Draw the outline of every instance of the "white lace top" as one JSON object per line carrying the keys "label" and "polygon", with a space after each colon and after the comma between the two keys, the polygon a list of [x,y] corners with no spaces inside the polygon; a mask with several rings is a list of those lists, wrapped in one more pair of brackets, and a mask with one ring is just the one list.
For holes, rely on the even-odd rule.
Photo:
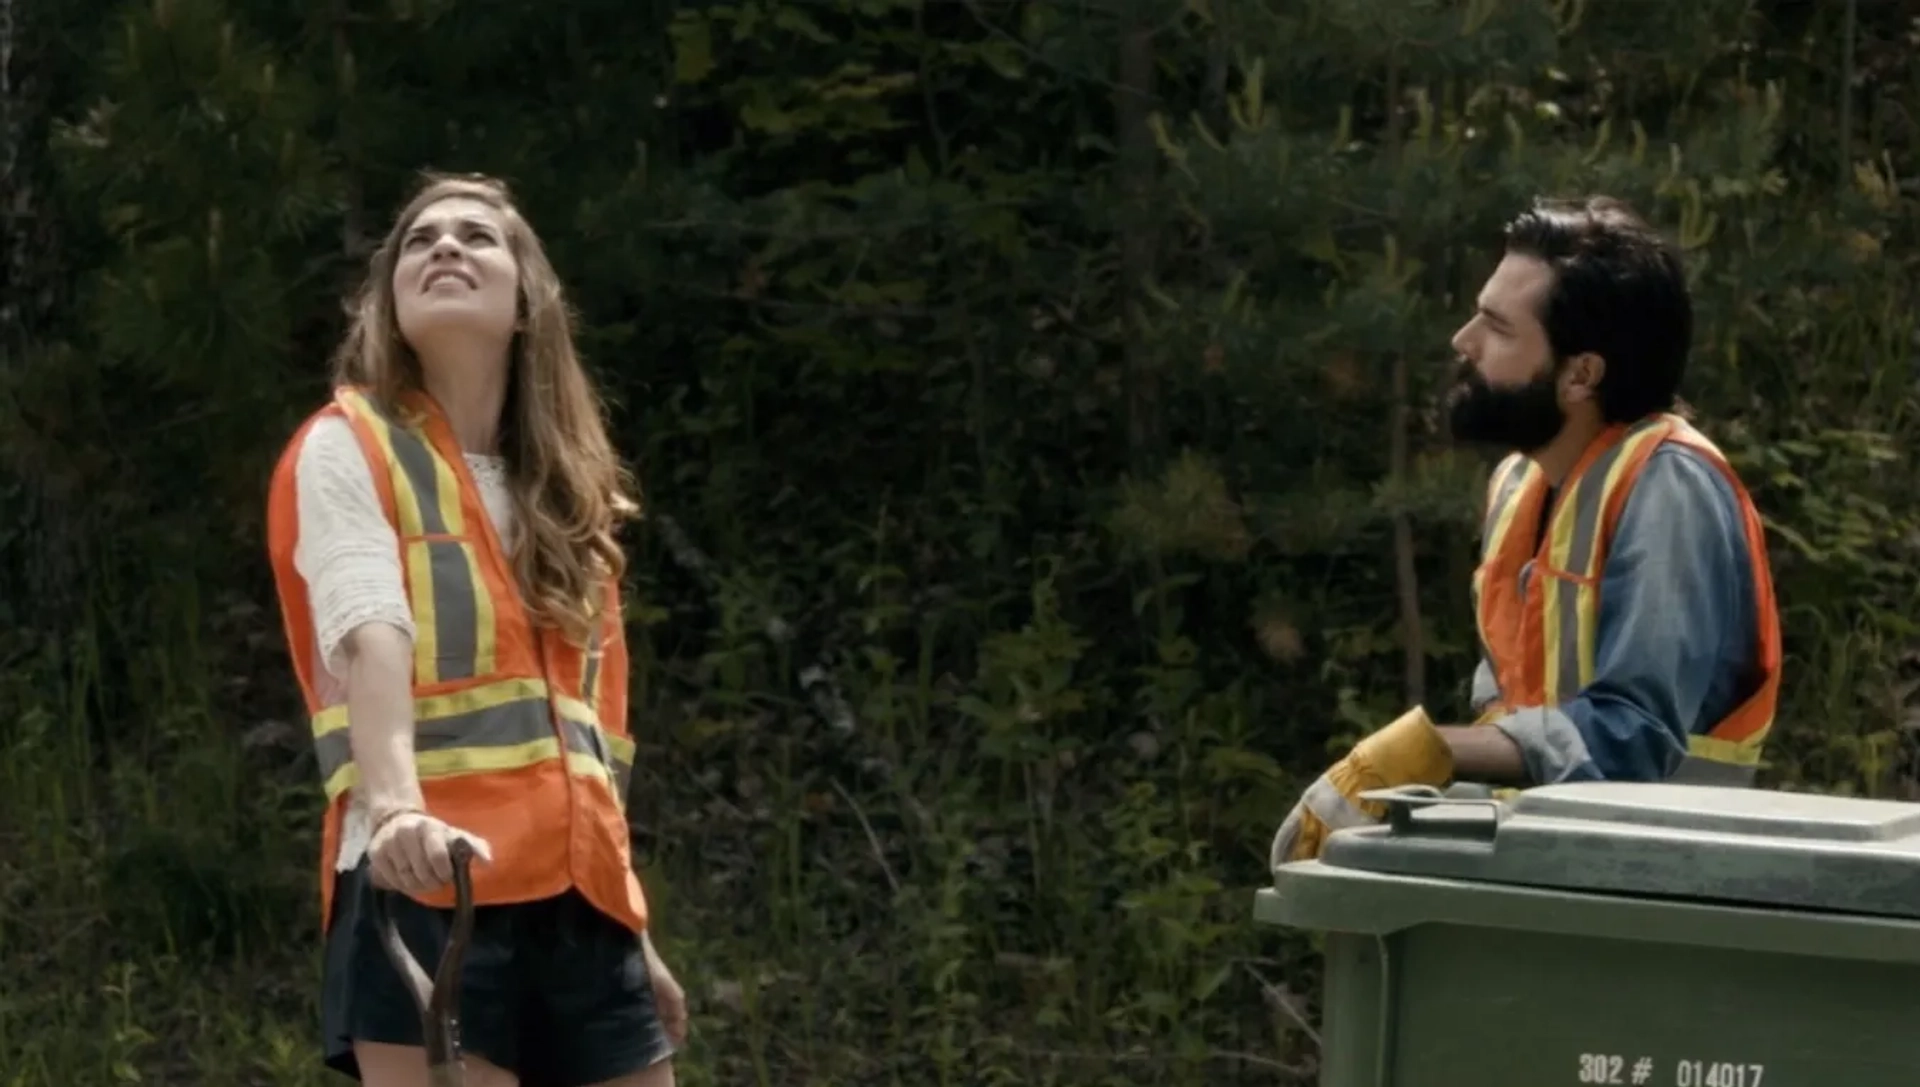
{"label": "white lace top", "polygon": [[[387,622],[413,639],[415,627],[404,587],[396,532],[385,514],[367,461],[346,419],[330,416],[318,420],[307,432],[294,467],[299,530],[293,561],[308,590],[319,662],[315,677],[323,703],[343,701],[347,667],[343,645],[349,632],[368,622]],[[465,460],[500,539],[512,550],[514,527],[503,458],[466,453]],[[336,870],[345,871],[356,867],[367,843],[369,817],[355,796],[345,815]]]}

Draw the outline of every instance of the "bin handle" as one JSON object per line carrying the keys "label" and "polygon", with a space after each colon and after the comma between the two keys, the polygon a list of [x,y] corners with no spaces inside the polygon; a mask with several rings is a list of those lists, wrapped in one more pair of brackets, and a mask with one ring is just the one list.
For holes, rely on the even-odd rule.
{"label": "bin handle", "polygon": [[434,975],[430,979],[424,967],[413,957],[400,937],[392,912],[392,897],[398,892],[384,891],[378,894],[380,936],[384,948],[411,993],[420,1012],[430,1087],[460,1087],[465,1078],[460,1056],[458,1012],[461,970],[474,925],[474,904],[469,866],[475,850],[468,840],[456,837],[449,845],[455,900],[451,931]]}
{"label": "bin handle", "polygon": [[[1366,791],[1360,794],[1360,799],[1380,803],[1385,807],[1388,825],[1395,835],[1434,834],[1434,823],[1417,824],[1413,817],[1415,809],[1441,806],[1462,807],[1483,807],[1489,810],[1490,819],[1465,825],[1472,828],[1472,836],[1490,841],[1495,837],[1507,814],[1507,806],[1503,801],[1489,797],[1469,797],[1449,796],[1429,785],[1410,785],[1399,787]],[[1461,836],[1452,826],[1444,836]]]}

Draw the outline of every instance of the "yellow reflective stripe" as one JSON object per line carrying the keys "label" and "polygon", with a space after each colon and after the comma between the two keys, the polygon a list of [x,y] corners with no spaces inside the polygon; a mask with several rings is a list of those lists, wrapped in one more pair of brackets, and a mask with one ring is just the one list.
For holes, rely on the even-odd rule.
{"label": "yellow reflective stripe", "polygon": [[466,568],[466,575],[473,589],[472,612],[475,638],[472,675],[490,675],[498,669],[496,611],[491,594],[479,568],[479,558],[476,548],[463,543],[461,549]]}
{"label": "yellow reflective stripe", "polygon": [[[549,687],[543,680],[521,678],[498,681],[458,691],[425,696],[414,700],[414,718],[416,722],[433,721],[470,714],[514,702],[536,700],[549,701]],[[553,694],[551,698],[552,706],[566,719],[599,727],[598,717],[594,710],[582,701],[563,694]],[[313,719],[313,731],[316,738],[347,728],[349,713],[345,704],[323,708]],[[631,759],[633,740],[608,733],[607,738],[617,749],[625,745],[623,757]]]}
{"label": "yellow reflective stripe", "polygon": [[417,537],[426,531],[423,515],[412,488],[403,486],[403,473],[399,471],[400,459],[395,447],[394,430],[388,420],[374,407],[369,398],[355,391],[346,390],[341,397],[343,404],[367,424],[381,448],[395,484],[394,494],[399,534],[403,537]]}
{"label": "yellow reflective stripe", "polygon": [[1548,571],[1562,571],[1573,547],[1575,518],[1571,509],[1586,489],[1597,502],[1597,488],[1583,488],[1584,479],[1575,481],[1572,489],[1564,495],[1552,517],[1547,537],[1544,569],[1537,567],[1532,571],[1530,591],[1539,594],[1542,603],[1545,703],[1554,706],[1580,687],[1577,661],[1578,583],[1565,578],[1555,577]]}
{"label": "yellow reflective stripe", "polygon": [[630,766],[633,761],[636,749],[635,743],[631,738],[608,732],[603,727],[602,732],[608,742],[611,753],[616,760],[626,763]]}
{"label": "yellow reflective stripe", "polygon": [[[564,752],[573,771],[604,779],[623,802],[634,753],[633,740],[606,732],[584,702],[565,696],[548,697],[547,686],[539,680],[512,680],[459,692],[415,700],[415,768],[422,778],[464,773],[515,769],[560,756]],[[314,717],[316,755],[329,800],[356,782],[344,706],[335,706]],[[556,710],[559,718],[559,736],[555,735]]]}
{"label": "yellow reflective stripe", "polygon": [[623,806],[635,753],[635,743],[631,738],[610,732],[601,725],[595,710],[581,701],[564,695],[556,695],[552,701],[569,730],[569,748],[591,752],[598,761],[601,776],[606,777]]}
{"label": "yellow reflective stripe", "polygon": [[1488,489],[1488,512],[1491,512],[1493,506],[1506,497],[1505,490],[1507,485],[1526,462],[1527,458],[1521,453],[1512,453],[1502,459],[1495,467],[1490,477]]}
{"label": "yellow reflective stripe", "polygon": [[597,780],[605,783],[616,800],[624,808],[625,792],[623,781],[609,772],[609,767],[591,755],[575,752],[568,752],[567,759],[568,771],[575,776]]}
{"label": "yellow reflective stripe", "polygon": [[[479,706],[464,712],[417,718],[414,723],[415,766],[422,777],[452,773],[517,768],[538,761],[538,743],[550,743],[552,755],[559,752],[548,700],[536,697]],[[334,730],[315,738],[321,774],[330,790],[351,785],[352,755],[348,731]]]}
{"label": "yellow reflective stripe", "polygon": [[430,586],[428,603],[432,617],[419,619],[419,624],[433,629],[432,681],[425,679],[421,671],[422,683],[475,678],[478,673],[479,646],[482,637],[477,617],[480,601],[488,598],[477,577],[477,561],[471,542],[461,539],[431,538],[410,544],[410,550],[424,551]]}
{"label": "yellow reflective stripe", "polygon": [[435,486],[433,491],[440,518],[447,534],[462,535],[466,532],[461,496],[462,492],[459,477],[446,459],[435,450],[422,434],[414,434],[415,439],[429,451]]}
{"label": "yellow reflective stripe", "polygon": [[1574,594],[1572,644],[1574,656],[1571,662],[1573,690],[1581,689],[1591,682],[1594,667],[1598,590],[1594,581],[1601,576],[1603,562],[1601,542],[1605,512],[1615,493],[1626,467],[1646,442],[1659,439],[1663,431],[1638,431],[1630,433],[1593,466],[1598,478],[1593,502],[1582,504],[1575,529],[1576,541],[1567,569],[1588,579],[1587,592]]}
{"label": "yellow reflective stripe", "polygon": [[1771,725],[1744,739],[1735,741],[1700,735],[1688,736],[1688,750],[1691,755],[1709,760],[1743,766],[1758,766]]}
{"label": "yellow reflective stripe", "polygon": [[416,629],[413,656],[413,663],[416,681],[422,685],[440,682],[439,617],[435,597],[429,541],[416,539],[407,542],[404,548],[411,610]]}
{"label": "yellow reflective stripe", "polygon": [[[417,752],[414,761],[417,775],[422,781],[465,774],[519,769],[558,758],[561,754],[557,738],[548,737],[512,745],[489,747],[460,747]],[[357,766],[349,761],[326,778],[325,794],[329,802],[357,784]],[[569,756],[569,765],[575,756]]]}
{"label": "yellow reflective stripe", "polygon": [[[416,698],[413,703],[415,722],[432,721],[469,714],[514,702],[547,698],[549,689],[544,680],[529,678],[517,678],[497,681],[457,691]],[[313,719],[315,738],[348,727],[347,707],[343,704],[324,708]]]}
{"label": "yellow reflective stripe", "polygon": [[376,436],[385,455],[397,513],[410,602],[417,629],[414,650],[414,672],[419,683],[430,684],[488,674],[497,668],[497,611],[480,570],[477,548],[466,536],[461,475],[420,430],[386,417],[366,396],[349,390],[342,399]]}
{"label": "yellow reflective stripe", "polygon": [[[595,709],[583,701],[564,694],[555,694],[552,700],[556,709],[563,718],[567,720],[599,727],[599,718]],[[609,734],[609,739],[619,739],[614,737]]]}
{"label": "yellow reflective stripe", "polygon": [[1519,502],[1519,496],[1531,471],[1531,463],[1519,454],[1512,454],[1497,467],[1489,488],[1489,510],[1483,533],[1483,555],[1490,557],[1498,552],[1512,524]]}
{"label": "yellow reflective stripe", "polygon": [[1598,594],[1594,581],[1601,573],[1605,511],[1622,480],[1627,465],[1635,460],[1647,444],[1662,440],[1668,432],[1665,418],[1657,417],[1637,426],[1604,452],[1573,482],[1553,513],[1549,535],[1548,564],[1553,571],[1567,576],[1548,576],[1537,579],[1543,594],[1543,636],[1546,659],[1546,696],[1548,704],[1556,704],[1588,685],[1592,677]]}
{"label": "yellow reflective stripe", "polygon": [[[604,618],[595,625],[586,648],[581,681],[581,691],[586,704],[570,704],[570,699],[556,700],[564,716],[598,723],[604,654],[606,622]],[[595,731],[605,746],[609,785],[624,809],[635,749],[632,739],[608,732],[596,724]]]}
{"label": "yellow reflective stripe", "polygon": [[1668,432],[1659,418],[1630,430],[1627,435],[1592,466],[1584,479],[1590,483],[1596,475],[1600,477],[1597,500],[1579,511],[1582,523],[1575,529],[1580,542],[1567,569],[1590,578],[1600,576],[1603,559],[1599,545],[1605,511],[1619,487],[1629,464],[1638,459],[1643,448],[1665,439]]}
{"label": "yellow reflective stripe", "polygon": [[392,456],[392,477],[396,489],[405,488],[413,492],[412,502],[418,511],[425,535],[458,535],[464,532],[464,521],[461,511],[458,478],[421,432],[388,423],[387,439]]}
{"label": "yellow reflective stripe", "polygon": [[[415,756],[416,775],[422,780],[472,773],[515,770],[560,757],[559,740],[550,737],[509,746],[451,748],[418,752]],[[624,809],[631,770],[631,760],[608,763],[592,753],[568,750],[565,756],[570,774],[604,781]],[[329,802],[358,783],[357,766],[350,761],[337,767],[324,780],[325,796]]]}
{"label": "yellow reflective stripe", "polygon": [[[1758,767],[1775,719],[1771,715],[1760,727],[1742,740],[1729,740],[1703,735],[1689,737],[1689,754],[1697,758],[1744,767]],[[1681,417],[1670,414],[1669,419],[1675,432],[1679,432],[1700,445],[1715,458],[1725,464],[1726,457],[1715,443]]]}

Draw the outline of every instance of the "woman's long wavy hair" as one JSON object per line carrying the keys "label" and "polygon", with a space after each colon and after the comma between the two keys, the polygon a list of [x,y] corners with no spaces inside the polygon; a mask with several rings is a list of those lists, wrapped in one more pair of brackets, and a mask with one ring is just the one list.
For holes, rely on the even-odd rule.
{"label": "woman's long wavy hair", "polygon": [[429,174],[370,258],[366,280],[349,306],[350,327],[333,360],[335,384],[361,387],[386,410],[395,411],[404,392],[425,390],[420,362],[402,336],[395,313],[392,279],[405,232],[426,207],[449,197],[471,198],[496,209],[505,224],[508,244],[519,266],[519,321],[511,348],[507,393],[500,422],[499,445],[506,462],[518,533],[512,563],[531,618],[582,645],[612,600],[603,589],[609,576],[618,581],[625,571],[625,558],[615,534],[620,521],[640,516],[638,487],[618,460],[607,435],[604,408],[574,350],[572,314],[558,278],[535,232],[518,211],[505,182],[484,176]]}

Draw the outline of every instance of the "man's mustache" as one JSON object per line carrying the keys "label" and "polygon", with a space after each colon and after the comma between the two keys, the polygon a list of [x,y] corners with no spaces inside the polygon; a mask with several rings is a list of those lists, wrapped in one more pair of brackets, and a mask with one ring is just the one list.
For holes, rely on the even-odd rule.
{"label": "man's mustache", "polygon": [[1457,355],[1455,361],[1454,378],[1456,382],[1476,387],[1487,385],[1473,360]]}

